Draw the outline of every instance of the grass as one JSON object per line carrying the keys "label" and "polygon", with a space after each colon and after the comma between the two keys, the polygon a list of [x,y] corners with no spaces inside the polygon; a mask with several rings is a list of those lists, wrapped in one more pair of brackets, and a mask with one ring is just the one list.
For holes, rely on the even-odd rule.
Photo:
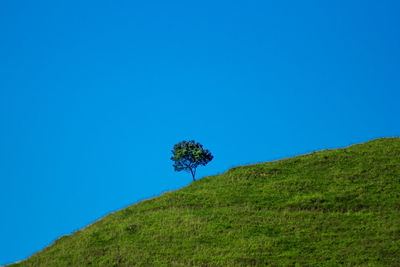
{"label": "grass", "polygon": [[61,237],[49,247],[14,266],[130,266],[134,265],[155,266],[324,266],[351,265],[378,266],[400,266],[400,138],[383,138],[342,149],[322,151],[278,161],[233,168],[221,175],[206,177],[176,191],[166,193],[156,198],[141,202],[102,218],[93,224],[68,236]]}

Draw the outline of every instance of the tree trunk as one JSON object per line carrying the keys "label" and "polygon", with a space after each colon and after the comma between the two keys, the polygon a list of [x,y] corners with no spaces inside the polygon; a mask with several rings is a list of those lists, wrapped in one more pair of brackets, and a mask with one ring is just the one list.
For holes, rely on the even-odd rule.
{"label": "tree trunk", "polygon": [[192,175],[193,181],[195,181],[195,171],[193,171],[190,167],[190,171]]}

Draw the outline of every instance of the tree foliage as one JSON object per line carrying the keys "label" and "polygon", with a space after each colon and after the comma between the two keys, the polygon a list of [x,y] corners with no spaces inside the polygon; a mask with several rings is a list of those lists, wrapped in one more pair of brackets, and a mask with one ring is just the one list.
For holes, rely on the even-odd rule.
{"label": "tree foliage", "polygon": [[181,171],[183,170],[191,173],[194,182],[195,180],[196,168],[200,165],[204,166],[210,162],[213,158],[209,150],[203,149],[203,147],[200,143],[196,143],[192,140],[190,141],[183,141],[175,145],[172,151],[173,155],[171,158],[174,162],[173,166],[176,171]]}

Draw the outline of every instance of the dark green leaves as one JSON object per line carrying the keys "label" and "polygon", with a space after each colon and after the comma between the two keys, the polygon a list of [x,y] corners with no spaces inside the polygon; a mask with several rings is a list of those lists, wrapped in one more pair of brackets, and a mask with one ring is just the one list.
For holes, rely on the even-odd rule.
{"label": "dark green leaves", "polygon": [[214,158],[209,151],[204,149],[200,143],[196,143],[192,140],[190,141],[183,141],[175,145],[173,151],[172,150],[173,155],[171,158],[174,162],[173,166],[176,171],[180,171],[184,170],[190,172],[192,175],[194,181],[195,177],[196,168],[200,165],[204,166]]}

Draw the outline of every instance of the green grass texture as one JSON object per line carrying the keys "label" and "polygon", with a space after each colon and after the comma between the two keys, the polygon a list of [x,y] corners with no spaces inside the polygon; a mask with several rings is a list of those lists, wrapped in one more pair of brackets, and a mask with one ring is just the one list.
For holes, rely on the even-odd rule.
{"label": "green grass texture", "polygon": [[140,202],[108,215],[92,224],[70,235],[59,238],[50,246],[13,266],[336,266],[340,265],[375,266],[400,266],[400,138],[381,138],[366,143],[354,145],[343,149],[325,150],[282,160],[232,168],[223,174],[203,178],[179,190],[165,193],[158,197]]}

